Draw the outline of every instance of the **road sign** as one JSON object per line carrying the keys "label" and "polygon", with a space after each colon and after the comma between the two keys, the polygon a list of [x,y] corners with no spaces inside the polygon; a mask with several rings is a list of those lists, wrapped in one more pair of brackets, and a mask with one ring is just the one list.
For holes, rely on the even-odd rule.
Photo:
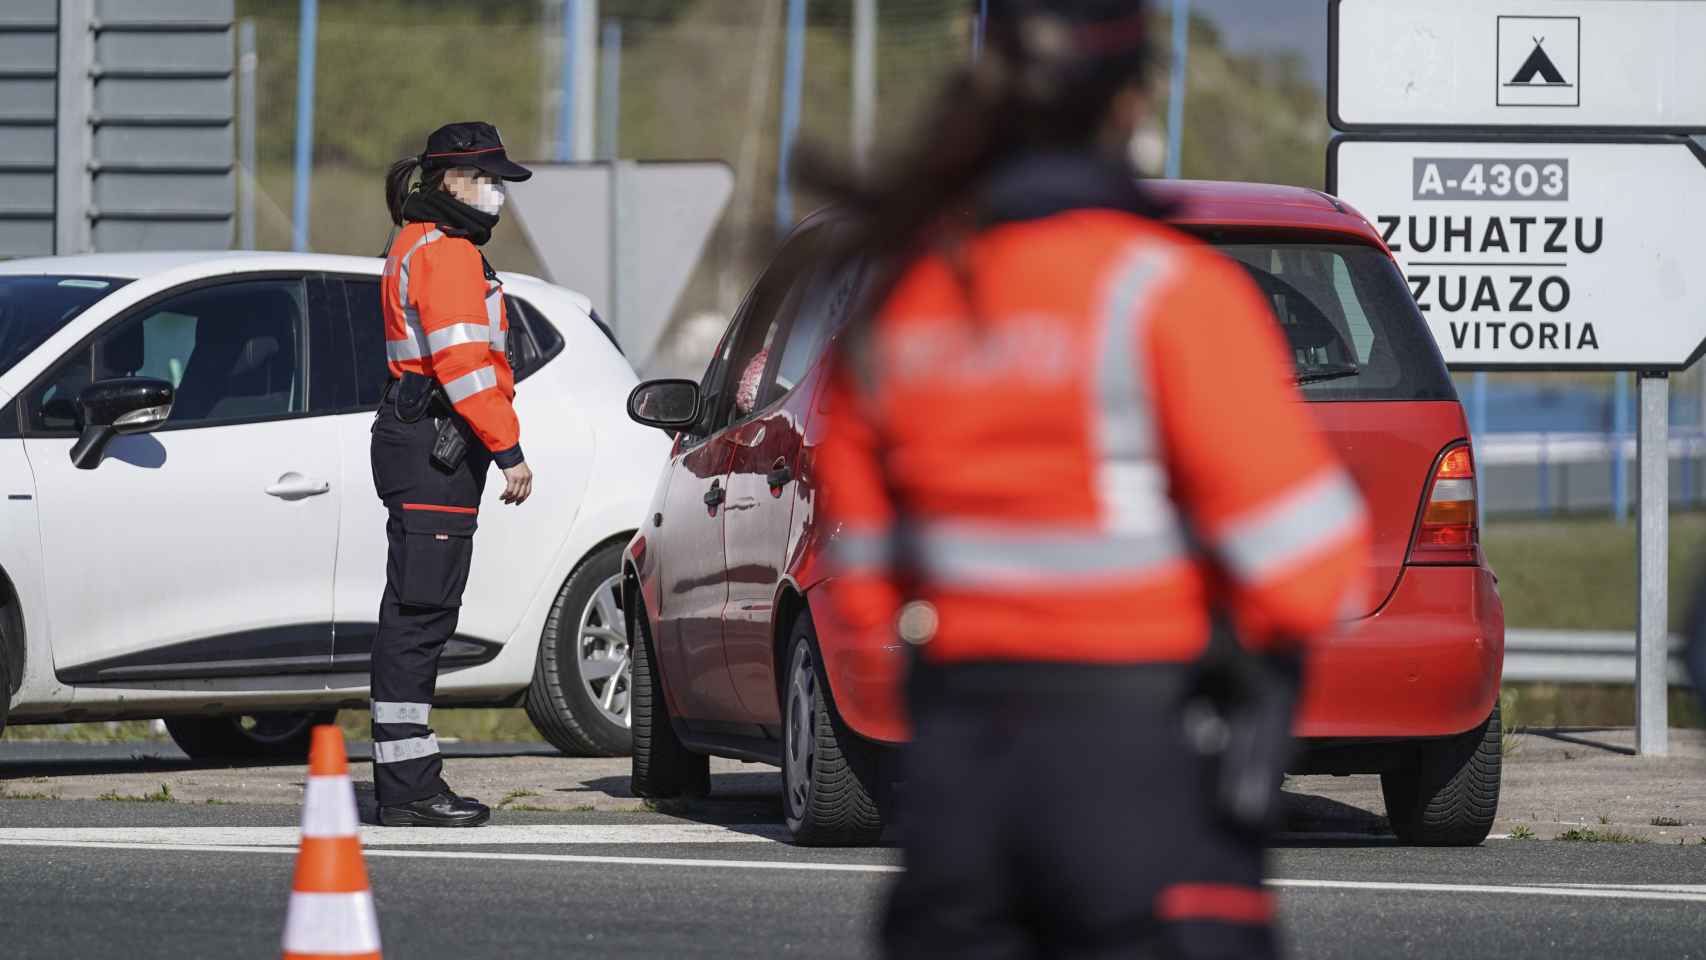
{"label": "road sign", "polygon": [[1448,364],[1473,368],[1676,370],[1691,364],[1706,346],[1706,246],[1699,241],[1698,225],[1706,221],[1706,153],[1688,139],[1664,137],[1516,142],[1491,138],[1387,138],[1348,136],[1334,142],[1329,155],[1329,190],[1359,209],[1381,233],[1399,261]]}
{"label": "road sign", "polygon": [[530,164],[534,177],[508,186],[520,214],[521,225],[553,281],[586,294],[612,327],[636,368],[643,368],[654,352],[694,269],[732,194],[734,177],[727,163],[709,162]]}
{"label": "road sign", "polygon": [[1351,0],[1333,0],[1329,17],[1329,110],[1335,128],[1366,131],[1381,128],[1451,128],[1459,130],[1531,128],[1674,133],[1706,131],[1706,59],[1699,40],[1706,37],[1706,4],[1693,0]]}

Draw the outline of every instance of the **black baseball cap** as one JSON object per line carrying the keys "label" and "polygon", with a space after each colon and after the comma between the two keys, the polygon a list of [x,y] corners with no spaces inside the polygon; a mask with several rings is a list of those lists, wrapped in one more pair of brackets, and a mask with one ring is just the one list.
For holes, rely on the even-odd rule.
{"label": "black baseball cap", "polygon": [[[986,0],[991,29],[997,36],[1027,29],[1032,30],[1031,43],[1043,43],[1052,54],[1088,59],[1118,59],[1146,55],[1149,30],[1149,4],[1141,0]],[[1048,24],[1046,35],[1037,35],[1037,24]]]}
{"label": "black baseball cap", "polygon": [[455,167],[470,167],[507,181],[523,181],[532,177],[532,171],[509,160],[498,130],[490,124],[482,122],[457,122],[440,127],[428,137],[426,149],[421,156],[421,168],[428,172]]}

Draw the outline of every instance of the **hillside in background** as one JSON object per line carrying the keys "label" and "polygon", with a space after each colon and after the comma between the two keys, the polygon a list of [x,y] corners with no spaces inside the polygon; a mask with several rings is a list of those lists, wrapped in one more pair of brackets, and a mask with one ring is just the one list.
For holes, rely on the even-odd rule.
{"label": "hillside in background", "polygon": [[[389,162],[418,151],[427,131],[447,121],[481,118],[498,124],[519,160],[549,158],[554,152],[562,30],[537,0],[450,3],[434,0],[342,0],[320,6],[311,245],[324,252],[378,254],[389,232],[380,182]],[[774,213],[784,41],[782,0],[602,0],[603,13],[623,24],[619,153],[628,159],[721,159],[736,169],[737,187],[730,211],[682,301],[681,315],[704,312],[727,315],[775,241]],[[1303,55],[1274,54],[1242,42],[1236,53],[1210,16],[1197,16],[1192,23],[1184,166],[1186,176],[1321,185],[1327,132],[1321,92]],[[255,20],[258,45],[258,243],[264,248],[289,245],[296,111],[297,4],[288,0],[237,0],[238,16]],[[966,50],[969,7],[958,0],[885,0],[880,4],[878,149],[907,135],[917,110]],[[814,0],[809,13],[801,135],[842,150],[851,142],[851,32],[845,0]],[[513,224],[505,224],[490,247],[493,261],[506,268],[538,273],[541,267]],[[1157,74],[1156,116],[1166,115],[1165,69]],[[1155,33],[1163,45],[1169,33],[1161,16]]]}

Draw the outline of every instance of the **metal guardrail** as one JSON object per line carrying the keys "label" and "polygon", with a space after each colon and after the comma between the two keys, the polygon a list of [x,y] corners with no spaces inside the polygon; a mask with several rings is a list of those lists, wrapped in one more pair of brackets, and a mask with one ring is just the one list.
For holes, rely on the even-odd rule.
{"label": "metal guardrail", "polygon": [[[1581,463],[1609,463],[1618,456],[1633,464],[1637,453],[1636,437],[1631,433],[1619,436],[1607,433],[1553,432],[1501,432],[1484,435],[1476,444],[1476,455],[1479,463],[1491,466]],[[1669,455],[1672,460],[1706,457],[1706,431],[1678,429],[1673,430],[1668,442]]]}
{"label": "metal guardrail", "polygon": [[[1634,632],[1508,629],[1506,633],[1504,680],[1567,683],[1634,683],[1636,669],[1636,638]],[[1669,639],[1668,683],[1673,686],[1691,685],[1681,657],[1685,639],[1673,634]]]}

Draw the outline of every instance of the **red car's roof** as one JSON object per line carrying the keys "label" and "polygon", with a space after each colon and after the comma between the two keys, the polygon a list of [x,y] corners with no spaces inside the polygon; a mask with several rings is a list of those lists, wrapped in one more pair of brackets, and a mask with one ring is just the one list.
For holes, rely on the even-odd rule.
{"label": "red car's roof", "polygon": [[1344,202],[1315,190],[1283,185],[1218,181],[1157,180],[1145,180],[1144,187],[1155,197],[1173,209],[1167,220],[1182,225],[1250,226],[1320,230],[1351,234],[1365,241],[1379,242],[1379,237],[1361,214]]}

